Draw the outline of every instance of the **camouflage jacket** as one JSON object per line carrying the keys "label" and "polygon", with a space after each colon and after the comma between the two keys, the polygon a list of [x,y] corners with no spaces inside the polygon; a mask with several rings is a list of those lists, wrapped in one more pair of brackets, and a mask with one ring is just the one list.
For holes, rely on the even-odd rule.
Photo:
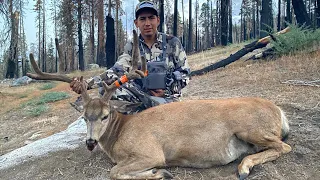
{"label": "camouflage jacket", "polygon": [[[140,34],[139,39],[140,43],[139,47],[141,55],[146,57],[147,62],[160,61],[165,61],[167,67],[167,71],[172,74],[176,74],[178,72],[180,78],[177,81],[172,75],[172,83],[167,86],[166,96],[180,97],[181,93],[181,89],[187,85],[189,81],[188,75],[190,72],[190,70],[187,59],[186,54],[183,47],[178,38],[173,36],[158,32],[156,41],[150,49],[145,43],[144,40]],[[124,53],[119,57],[117,62],[115,63],[113,67],[109,69],[104,73],[100,75],[101,79],[104,80],[112,78],[116,78],[131,70],[131,63],[132,49],[133,43],[128,41],[124,48]],[[167,42],[162,42],[165,40]]]}

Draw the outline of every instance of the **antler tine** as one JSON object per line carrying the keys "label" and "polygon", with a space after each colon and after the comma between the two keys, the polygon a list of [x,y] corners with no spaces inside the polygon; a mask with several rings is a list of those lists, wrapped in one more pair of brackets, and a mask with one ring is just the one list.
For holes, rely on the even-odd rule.
{"label": "antler tine", "polygon": [[33,68],[36,73],[37,74],[27,73],[27,76],[33,79],[40,80],[53,80],[65,82],[69,83],[72,82],[72,79],[69,77],[65,75],[59,74],[57,74],[45,73],[40,70],[36,62],[32,53],[30,53],[29,57]]}
{"label": "antler tine", "polygon": [[82,88],[81,95],[84,101],[84,103],[88,102],[90,98],[89,93],[88,95],[86,83],[84,83],[84,79],[82,75],[80,78],[81,88]]}
{"label": "antler tine", "polygon": [[[105,93],[104,93],[102,98],[106,101],[109,101],[114,91],[120,86],[119,81],[121,82],[121,84],[125,83],[131,80],[141,78],[145,76],[145,73],[147,69],[146,62],[146,60],[143,56],[143,58],[140,56],[139,43],[138,35],[136,31],[134,29],[133,31],[133,41],[132,60],[132,70],[124,76],[121,77],[121,78],[110,85],[108,86],[106,83],[102,82],[102,84],[105,90]],[[142,65],[142,71],[138,70],[138,62],[141,61]]]}
{"label": "antler tine", "polygon": [[113,83],[109,86],[104,82],[102,82],[102,86],[103,85],[105,91],[102,97],[102,100],[103,98],[105,102],[106,100],[106,102],[110,100],[113,93],[118,87],[116,87],[115,83]]}
{"label": "antler tine", "polygon": [[141,58],[141,71],[145,73],[146,76],[147,74],[147,64],[146,59],[143,55]]}
{"label": "antler tine", "polygon": [[139,42],[138,35],[136,31],[134,29],[133,32],[133,42],[132,57],[132,69],[134,70],[138,69],[138,62],[140,61],[140,57]]}

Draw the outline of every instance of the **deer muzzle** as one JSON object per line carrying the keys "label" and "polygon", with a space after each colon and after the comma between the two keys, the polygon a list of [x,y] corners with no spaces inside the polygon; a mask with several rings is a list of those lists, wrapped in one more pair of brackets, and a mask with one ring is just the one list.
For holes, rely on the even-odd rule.
{"label": "deer muzzle", "polygon": [[88,150],[91,151],[94,149],[97,144],[97,141],[90,138],[91,139],[87,139],[86,141],[86,145]]}

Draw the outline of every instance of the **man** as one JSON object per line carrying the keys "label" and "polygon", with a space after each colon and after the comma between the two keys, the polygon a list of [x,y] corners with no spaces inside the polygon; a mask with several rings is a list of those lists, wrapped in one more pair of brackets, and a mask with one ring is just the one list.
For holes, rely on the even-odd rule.
{"label": "man", "polygon": [[[134,22],[136,26],[140,31],[139,40],[140,55],[146,57],[148,69],[148,76],[142,80],[137,80],[125,84],[115,92],[113,99],[135,103],[142,102],[139,106],[130,109],[124,110],[127,113],[134,113],[156,105],[170,102],[177,101],[181,95],[181,89],[186,86],[189,80],[188,75],[190,71],[185,52],[178,38],[173,36],[158,32],[157,29],[160,23],[158,12],[153,3],[149,1],[142,1],[136,7],[135,14],[136,18]],[[110,84],[127,72],[131,70],[132,41],[125,46],[123,55],[120,56],[114,66],[101,75],[100,78],[108,84]],[[77,93],[81,93],[78,80],[75,80],[70,83],[70,87]],[[101,95],[103,92],[102,87],[100,89]]]}

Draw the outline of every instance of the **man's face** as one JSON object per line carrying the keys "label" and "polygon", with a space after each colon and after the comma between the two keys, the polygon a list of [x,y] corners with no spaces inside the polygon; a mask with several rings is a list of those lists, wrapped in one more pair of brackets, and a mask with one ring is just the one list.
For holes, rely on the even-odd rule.
{"label": "man's face", "polygon": [[141,32],[142,36],[150,37],[156,34],[157,32],[157,27],[159,26],[160,22],[160,18],[153,13],[149,11],[146,10],[146,11],[141,12],[138,17],[134,22],[137,28],[139,28],[140,32]]}

